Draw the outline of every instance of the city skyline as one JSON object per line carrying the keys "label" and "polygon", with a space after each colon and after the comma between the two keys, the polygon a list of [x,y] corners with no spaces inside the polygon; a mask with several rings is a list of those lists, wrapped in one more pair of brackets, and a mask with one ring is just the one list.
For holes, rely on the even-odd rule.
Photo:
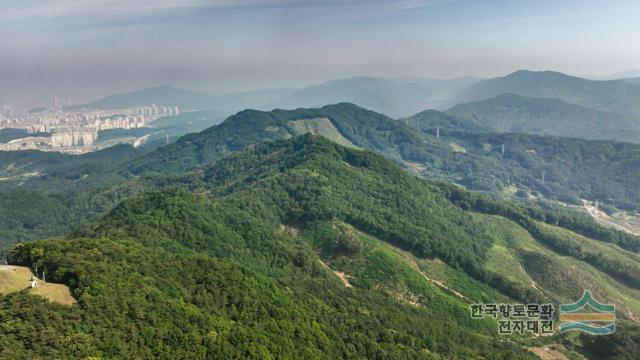
{"label": "city skyline", "polygon": [[4,11],[0,12],[0,34],[4,39],[0,47],[0,76],[3,80],[0,101],[27,99],[49,99],[54,96],[75,100],[85,100],[109,94],[165,84],[212,93],[219,93],[277,87],[300,87],[332,79],[356,76],[410,76],[448,78],[467,75],[486,77],[505,75],[518,69],[553,70],[579,76],[600,76],[640,67],[640,44],[632,40],[640,37],[640,28],[635,23],[635,14],[640,13],[640,4],[629,1],[610,3],[602,1],[489,1],[483,2],[435,0],[369,1],[300,1],[278,0],[256,1],[197,0],[77,1],[64,0],[54,1],[23,0],[15,2],[0,1]]}

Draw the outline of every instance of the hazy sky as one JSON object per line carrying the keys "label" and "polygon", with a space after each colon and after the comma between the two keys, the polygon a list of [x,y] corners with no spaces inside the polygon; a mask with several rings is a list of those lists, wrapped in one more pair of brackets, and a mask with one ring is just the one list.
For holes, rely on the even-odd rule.
{"label": "hazy sky", "polygon": [[305,85],[329,79],[357,75],[448,77],[464,75],[488,76],[503,75],[518,69],[550,69],[576,74],[606,74],[640,66],[640,1],[541,0],[529,1],[494,1],[416,0],[378,1],[332,0],[328,1],[254,0],[0,0],[0,97],[59,96],[76,99],[88,98],[112,92],[166,84],[213,92],[223,92],[256,88]]}

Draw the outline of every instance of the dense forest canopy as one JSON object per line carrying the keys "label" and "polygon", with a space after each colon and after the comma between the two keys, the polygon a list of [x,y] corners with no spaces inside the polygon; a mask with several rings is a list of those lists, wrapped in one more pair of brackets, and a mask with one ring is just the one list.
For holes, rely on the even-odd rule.
{"label": "dense forest canopy", "polygon": [[[301,353],[313,358],[533,358],[525,348],[529,340],[515,338],[507,343],[497,338],[495,322],[470,320],[466,300],[428,280],[425,266],[427,259],[439,258],[469,296],[475,297],[490,290],[506,301],[547,301],[563,294],[541,292],[510,277],[510,269],[493,269],[493,252],[501,235],[519,227],[546,251],[570,257],[633,294],[640,286],[633,278],[640,267],[640,261],[617,246],[638,250],[640,240],[560,213],[513,205],[470,193],[451,185],[421,180],[379,155],[338,145],[318,136],[307,135],[258,145],[186,174],[161,180],[155,185],[166,189],[136,195],[118,205],[104,217],[80,227],[70,239],[56,239],[19,244],[9,253],[9,262],[47,271],[48,280],[68,284],[79,304],[70,306],[52,304],[21,292],[2,297],[0,312],[11,318],[20,315],[0,337],[2,356],[17,358],[31,356],[78,357],[95,356],[112,357],[203,358],[208,357],[297,358]],[[572,239],[557,234],[563,227],[589,237]],[[32,317],[37,316],[42,335],[32,342]],[[613,246],[611,255],[590,252],[596,246]],[[334,271],[347,271],[349,286],[343,284]],[[620,298],[609,299],[631,309],[638,305]],[[523,252],[520,266],[533,266]],[[506,223],[484,220],[485,216],[503,218]],[[567,343],[580,351],[592,349]],[[615,351],[627,354],[616,342]]]}

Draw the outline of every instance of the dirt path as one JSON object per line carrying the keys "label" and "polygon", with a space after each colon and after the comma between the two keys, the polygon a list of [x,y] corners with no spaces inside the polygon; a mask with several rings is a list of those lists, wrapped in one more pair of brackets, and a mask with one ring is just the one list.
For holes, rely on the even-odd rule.
{"label": "dirt path", "polygon": [[148,134],[143,136],[142,136],[134,140],[133,145],[134,148],[137,148],[141,146],[142,145],[146,144],[150,136],[150,134]]}
{"label": "dirt path", "polygon": [[[396,250],[400,255],[404,257],[408,264],[417,271],[428,281],[432,283],[438,287],[445,290],[466,301],[471,303],[472,301],[461,293],[456,290],[449,287],[443,282],[430,277],[421,270],[418,264],[414,258],[409,254],[405,254]],[[436,260],[441,261],[442,260]]]}
{"label": "dirt path", "polygon": [[332,269],[325,263],[321,260],[319,260],[319,262],[322,266],[331,271],[335,274],[341,279],[343,283],[346,288],[350,288],[353,287],[349,282],[347,278],[347,275],[343,272],[339,272]]}
{"label": "dirt path", "polygon": [[418,270],[423,277],[427,280],[434,284],[438,287],[448,291],[455,295],[456,296],[466,301],[470,302],[472,301],[461,293],[453,289],[448,287],[445,283],[434,279],[429,277],[425,273],[420,270]]}
{"label": "dirt path", "polygon": [[547,298],[542,287],[538,285],[536,281],[531,277],[521,263],[518,263],[518,265],[522,273],[526,275],[530,280],[531,281],[531,285],[533,288],[541,293]]}
{"label": "dirt path", "polygon": [[635,235],[640,235],[640,234],[633,232],[621,225],[606,219],[611,218],[607,214],[599,210],[593,203],[583,199],[582,200],[584,207],[591,217],[597,221],[602,222],[615,228],[622,231]]}

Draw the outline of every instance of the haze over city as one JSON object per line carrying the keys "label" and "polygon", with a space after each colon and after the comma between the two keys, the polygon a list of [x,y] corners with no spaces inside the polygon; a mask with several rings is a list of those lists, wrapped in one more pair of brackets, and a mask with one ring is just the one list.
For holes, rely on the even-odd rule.
{"label": "haze over city", "polygon": [[640,67],[640,29],[637,25],[640,3],[631,1],[481,1],[414,0],[392,1],[295,1],[281,0],[251,1],[204,0],[78,1],[65,0],[55,1],[24,0],[20,1],[0,1],[0,77],[2,81],[0,103],[49,101],[54,95],[73,101],[84,101],[112,93],[165,84],[214,93],[273,87],[299,87],[332,79],[360,75],[383,76],[456,77],[466,75],[485,77],[504,75],[518,69],[554,70],[576,75],[596,77]]}

